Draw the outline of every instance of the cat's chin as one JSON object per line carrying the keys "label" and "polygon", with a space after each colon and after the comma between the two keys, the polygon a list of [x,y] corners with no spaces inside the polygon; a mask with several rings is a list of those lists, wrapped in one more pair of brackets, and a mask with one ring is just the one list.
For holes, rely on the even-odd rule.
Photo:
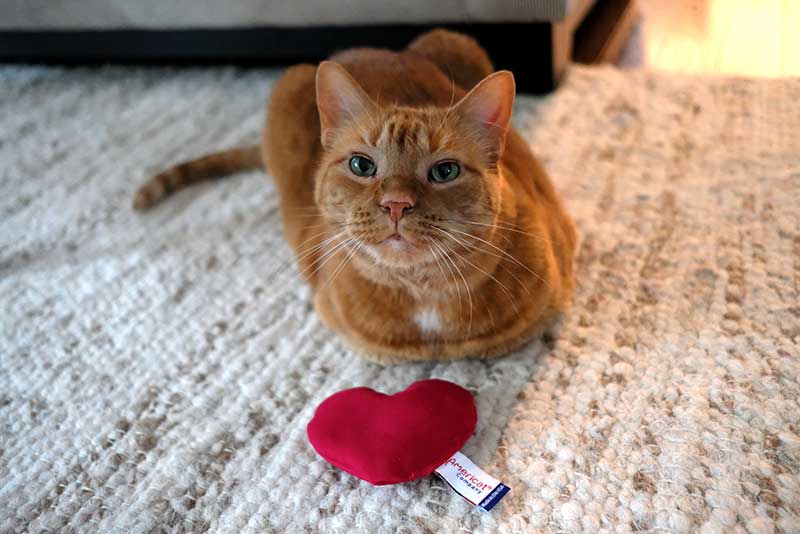
{"label": "cat's chin", "polygon": [[391,268],[406,268],[418,266],[430,262],[430,256],[423,247],[418,246],[408,239],[397,234],[395,234],[375,244],[368,245],[365,249],[370,256],[379,264]]}

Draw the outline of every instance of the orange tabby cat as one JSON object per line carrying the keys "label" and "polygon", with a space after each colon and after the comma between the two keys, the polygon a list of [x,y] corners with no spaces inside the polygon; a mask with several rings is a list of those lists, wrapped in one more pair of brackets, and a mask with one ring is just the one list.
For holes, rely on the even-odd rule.
{"label": "orange tabby cat", "polygon": [[[275,85],[270,97],[260,157],[278,184],[285,233],[304,277],[313,287],[315,307],[324,322],[362,352],[365,357],[384,363],[501,355],[540,335],[566,306],[573,289],[573,264],[576,242],[575,230],[547,177],[522,138],[509,125],[515,89],[511,72],[494,72],[486,53],[475,41],[463,35],[437,30],[419,37],[402,53],[367,48],[341,52],[317,67],[303,64],[289,69]],[[176,167],[152,179],[137,194],[133,205],[144,209],[181,185],[220,174],[260,165],[255,148],[218,153]]]}

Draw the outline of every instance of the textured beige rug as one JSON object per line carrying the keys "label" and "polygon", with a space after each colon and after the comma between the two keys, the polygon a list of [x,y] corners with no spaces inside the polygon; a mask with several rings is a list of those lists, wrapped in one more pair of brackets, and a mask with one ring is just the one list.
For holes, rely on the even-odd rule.
{"label": "textured beige rug", "polygon": [[[183,192],[153,212],[140,216],[129,209],[131,194],[146,175],[179,159],[256,139],[274,71],[2,68],[0,74],[0,532],[8,532],[408,532],[800,532],[800,80],[724,80],[576,68],[558,94],[543,99],[519,98],[514,121],[541,156],[579,224],[584,239],[574,306],[555,337],[496,361],[380,367],[358,359],[317,321],[281,237],[274,188],[260,172]],[[434,477],[399,486],[374,488],[326,465],[307,444],[304,428],[318,403],[333,392],[359,384],[394,392],[423,377],[445,377],[475,392],[480,425],[463,451],[513,488],[511,493],[490,515],[476,512]]]}

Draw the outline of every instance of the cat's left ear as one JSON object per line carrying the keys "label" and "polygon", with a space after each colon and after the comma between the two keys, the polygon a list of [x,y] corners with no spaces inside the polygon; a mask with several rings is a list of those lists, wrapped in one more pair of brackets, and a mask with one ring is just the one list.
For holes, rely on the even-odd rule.
{"label": "cat's left ear", "polygon": [[515,95],[515,83],[513,75],[510,71],[503,70],[493,73],[480,82],[456,105],[455,109],[477,129],[485,139],[489,141],[498,152],[502,152],[505,136],[508,129]]}
{"label": "cat's left ear", "polygon": [[316,84],[317,106],[319,111],[323,146],[330,140],[331,133],[349,121],[364,115],[368,116],[375,112],[375,105],[373,101],[350,74],[340,64],[330,61],[323,61],[319,66],[317,71]]}

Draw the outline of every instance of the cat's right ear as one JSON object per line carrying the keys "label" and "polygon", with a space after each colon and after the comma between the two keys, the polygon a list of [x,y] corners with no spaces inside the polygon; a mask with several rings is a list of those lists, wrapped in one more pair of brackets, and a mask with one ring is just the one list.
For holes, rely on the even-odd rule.
{"label": "cat's right ear", "polygon": [[369,96],[345,69],[337,63],[330,61],[322,61],[318,67],[316,79],[316,86],[317,104],[321,124],[322,144],[327,145],[331,138],[331,134],[346,123],[363,115],[371,115],[375,109],[375,105]]}

